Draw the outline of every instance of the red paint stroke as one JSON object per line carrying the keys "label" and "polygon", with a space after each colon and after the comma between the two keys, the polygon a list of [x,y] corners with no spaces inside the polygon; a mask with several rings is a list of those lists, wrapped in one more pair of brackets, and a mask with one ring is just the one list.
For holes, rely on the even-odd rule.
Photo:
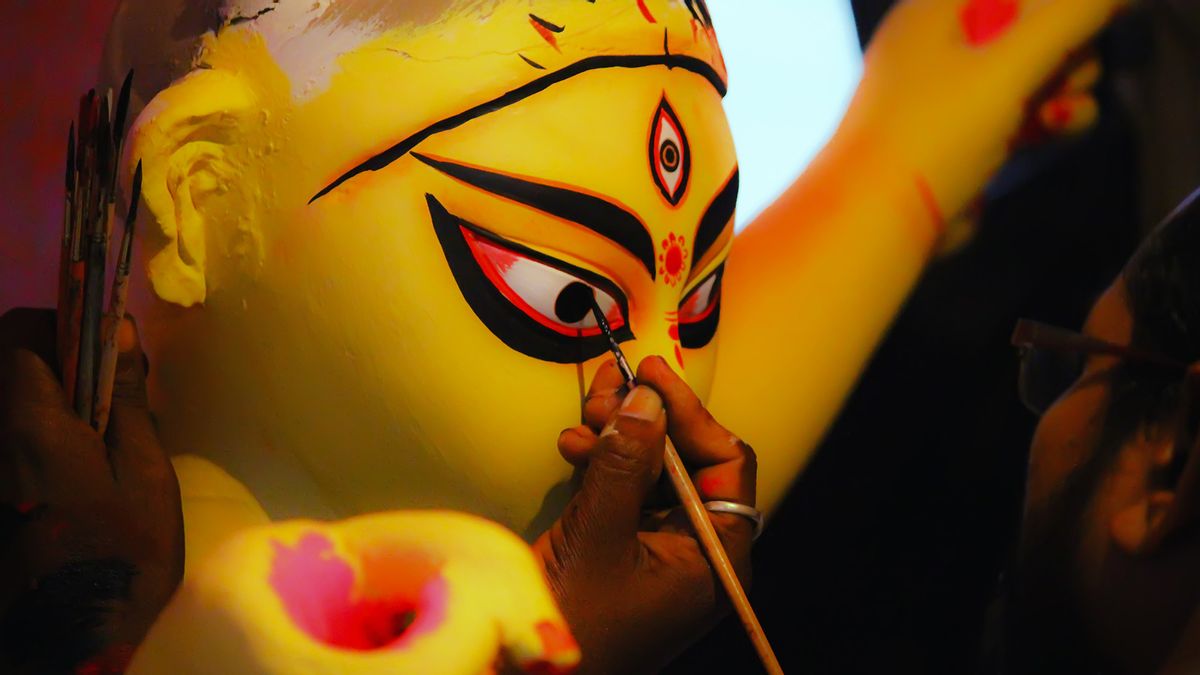
{"label": "red paint stroke", "polygon": [[726,483],[726,482],[720,475],[703,475],[699,478],[696,485],[701,495],[706,498],[714,498],[721,495]]}
{"label": "red paint stroke", "polygon": [[678,324],[672,324],[669,328],[668,333],[670,338],[674,341],[678,342],[680,339],[679,327]]}
{"label": "red paint stroke", "polygon": [[960,19],[964,33],[969,44],[973,46],[983,46],[999,38],[1011,28],[1018,17],[1020,6],[1019,0],[970,0],[961,10]]}
{"label": "red paint stroke", "polygon": [[1060,130],[1068,127],[1074,118],[1074,107],[1069,99],[1065,97],[1059,97],[1048,102],[1047,106],[1048,118],[1044,120],[1045,124],[1053,130]]}
{"label": "red paint stroke", "polygon": [[684,358],[683,355],[682,350],[679,344],[675,344],[674,349],[676,360],[680,368],[685,368]]}
{"label": "red paint stroke", "polygon": [[532,18],[529,20],[531,26],[537,31],[539,35],[557,51],[561,52],[555,34],[550,30]]}
{"label": "red paint stroke", "polygon": [[[366,593],[354,593],[355,575],[349,564],[335,553],[332,541],[316,532],[307,534],[293,547],[273,541],[275,551],[270,582],[295,624],[319,642],[335,647],[364,651],[386,648],[404,648],[418,635],[436,630],[445,617],[448,592],[445,580],[427,565],[413,565],[399,557],[383,556],[387,574],[368,572],[365,587],[369,593],[372,580],[399,590],[384,597],[371,597]],[[398,586],[397,579],[410,582]]]}
{"label": "red paint stroke", "polygon": [[556,624],[550,621],[542,621],[535,627],[542,645],[542,655],[540,659],[522,666],[522,670],[533,675],[569,675],[577,670],[577,665],[565,665],[559,662],[567,660],[576,660],[579,650],[579,646],[567,628]]}
{"label": "red paint stroke", "polygon": [[117,644],[108,648],[97,656],[78,665],[74,670],[74,675],[120,675],[127,670],[135,651],[134,646],[127,644]]}
{"label": "red paint stroke", "polygon": [[648,22],[653,24],[658,22],[652,14],[648,8],[644,0],[637,0],[637,5],[643,16]]}
{"label": "red paint stroke", "polygon": [[918,175],[915,179],[915,183],[922,202],[929,214],[936,232],[939,236],[946,228],[947,222],[930,184],[925,177]]}

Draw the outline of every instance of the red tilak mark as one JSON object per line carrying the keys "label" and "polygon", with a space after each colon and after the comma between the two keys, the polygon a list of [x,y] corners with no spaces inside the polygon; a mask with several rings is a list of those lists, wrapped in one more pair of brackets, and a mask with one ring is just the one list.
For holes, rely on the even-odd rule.
{"label": "red tilak mark", "polygon": [[680,345],[676,344],[674,348],[676,360],[680,368],[685,368],[684,357]]}
{"label": "red tilak mark", "polygon": [[645,0],[638,0],[637,5],[645,19],[650,23],[658,23],[648,8],[645,3]]}
{"label": "red tilak mark", "polygon": [[[275,555],[269,581],[295,624],[316,640],[334,647],[363,651],[385,648],[405,648],[415,636],[435,630],[444,619],[448,592],[445,581],[440,575],[427,569],[413,569],[421,566],[400,558],[389,559],[386,550],[378,555],[379,560],[366,560],[387,568],[387,574],[367,572],[380,583],[399,589],[398,580],[412,582],[403,585],[403,591],[388,593],[389,597],[371,597],[365,593],[354,593],[355,573],[348,563],[336,554],[331,540],[318,533],[306,534],[293,548],[274,541]],[[367,593],[373,589],[366,583]]]}
{"label": "red tilak mark", "polygon": [[670,327],[668,332],[671,339],[677,342],[680,340],[679,327],[677,324],[672,324]]}
{"label": "red tilak mark", "polygon": [[997,39],[1009,30],[1017,19],[1020,7],[1019,0],[970,0],[962,9],[960,15],[963,30],[969,44],[973,46],[983,46]]}
{"label": "red tilak mark", "polygon": [[936,231],[939,235],[946,229],[946,220],[929,183],[923,176],[918,175],[915,180],[916,186],[920,197],[932,220],[933,225]]}
{"label": "red tilak mark", "polygon": [[671,233],[668,239],[664,239],[661,243],[663,251],[659,256],[659,274],[664,278],[664,283],[674,286],[680,281],[684,266],[687,252],[685,238]]}
{"label": "red tilak mark", "polygon": [[530,24],[539,34],[543,39],[547,42],[557,51],[561,51],[557,42],[556,36],[550,30],[533,19],[530,19]]}

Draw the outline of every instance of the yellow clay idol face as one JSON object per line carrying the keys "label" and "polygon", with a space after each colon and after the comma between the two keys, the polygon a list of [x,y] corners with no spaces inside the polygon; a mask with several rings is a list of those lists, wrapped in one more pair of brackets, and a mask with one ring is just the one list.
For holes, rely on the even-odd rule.
{"label": "yellow clay idol face", "polygon": [[[308,490],[335,515],[408,506],[461,508],[494,517],[531,536],[556,515],[568,496],[571,471],[554,448],[557,433],[580,420],[581,398],[596,368],[611,355],[589,308],[593,293],[631,361],[659,354],[679,369],[703,398],[710,390],[719,331],[721,276],[730,245],[738,182],[736,159],[722,104],[724,69],[703,1],[569,1],[468,3],[424,27],[393,29],[341,56],[324,90],[302,98],[263,39],[222,33],[208,46],[207,57],[216,71],[235,61],[252,94],[241,133],[248,147],[228,150],[256,184],[224,196],[208,228],[203,318],[175,318],[159,331],[168,364],[160,379],[165,424],[185,444],[198,435],[215,439],[210,454],[278,514],[308,510],[299,493]],[[150,260],[152,279],[163,296],[173,281],[166,262]],[[222,439],[200,428],[206,420],[230,429]],[[214,350],[234,360],[195,357]]]}

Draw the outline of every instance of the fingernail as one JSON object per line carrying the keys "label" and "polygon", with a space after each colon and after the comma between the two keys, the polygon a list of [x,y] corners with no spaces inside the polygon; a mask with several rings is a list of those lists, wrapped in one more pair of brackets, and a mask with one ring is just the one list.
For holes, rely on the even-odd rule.
{"label": "fingernail", "polygon": [[132,351],[137,341],[136,330],[132,321],[127,317],[122,319],[118,331],[117,347],[120,353],[128,353]]}
{"label": "fingernail", "polygon": [[648,387],[638,386],[625,398],[619,411],[621,416],[648,421],[657,421],[663,410],[663,402],[657,392]]}

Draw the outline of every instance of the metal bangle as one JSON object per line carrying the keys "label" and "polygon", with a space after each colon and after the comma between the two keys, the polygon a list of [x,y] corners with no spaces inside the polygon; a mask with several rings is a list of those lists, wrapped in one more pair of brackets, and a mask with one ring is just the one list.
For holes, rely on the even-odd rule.
{"label": "metal bangle", "polygon": [[754,525],[754,529],[753,540],[757,540],[760,536],[764,528],[764,518],[762,512],[752,507],[739,503],[728,501],[706,501],[703,506],[709,511],[716,513],[724,513],[743,517],[749,519]]}

